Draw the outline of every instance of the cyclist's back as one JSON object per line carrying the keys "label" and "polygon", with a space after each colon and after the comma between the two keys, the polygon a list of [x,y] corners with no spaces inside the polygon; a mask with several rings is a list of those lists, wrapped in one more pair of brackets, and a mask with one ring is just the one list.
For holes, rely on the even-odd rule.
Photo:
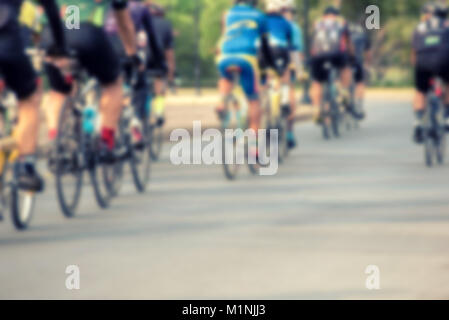
{"label": "cyclist's back", "polygon": [[314,27],[311,49],[312,63],[312,75],[315,81],[323,82],[327,80],[328,74],[324,67],[326,62],[330,62],[332,66],[340,70],[346,67],[348,63],[349,45],[349,32],[346,20],[337,13],[333,8],[329,8],[325,13],[325,15],[317,20]]}
{"label": "cyclist's back", "polygon": [[257,53],[257,45],[260,41],[261,36],[265,31],[265,16],[262,12],[255,8],[243,3],[239,3],[232,7],[225,16],[224,25],[225,29],[221,44],[221,53],[225,55],[235,55],[233,54],[255,56]]}
{"label": "cyclist's back", "polygon": [[416,54],[416,58],[417,88],[422,92],[427,92],[430,87],[430,77],[435,76],[441,76],[445,82],[449,84],[449,62],[446,60],[449,55],[449,26],[448,22],[436,17],[432,17],[425,21],[421,21],[416,28],[413,37],[413,48]]}
{"label": "cyclist's back", "polygon": [[[280,75],[284,74],[288,67],[290,62],[290,52],[293,46],[293,33],[291,24],[279,13],[268,13],[266,17],[268,34],[269,44],[273,58],[276,64],[276,68]],[[263,66],[265,63],[262,63]]]}
{"label": "cyclist's back", "polygon": [[259,78],[257,60],[258,48],[260,45],[262,38],[266,32],[266,26],[265,15],[253,6],[246,3],[250,1],[237,1],[236,5],[227,12],[224,19],[224,29],[222,38],[220,42],[220,54],[217,60],[218,64],[218,68],[222,77],[232,81],[232,75],[228,72],[228,68],[232,66],[240,67],[241,73],[241,78],[242,86],[249,99],[257,99]]}
{"label": "cyclist's back", "polygon": [[425,95],[432,89],[432,80],[435,76],[441,78],[445,84],[443,98],[445,106],[446,129],[449,130],[449,90],[447,84],[449,84],[449,63],[447,59],[449,55],[449,23],[446,19],[449,10],[444,6],[440,7],[431,2],[423,5],[421,20],[415,30],[413,37],[413,52],[415,68],[415,84],[416,92],[414,100],[414,107],[416,119],[414,131],[414,141],[421,144],[424,140],[423,121],[426,109]]}
{"label": "cyclist's back", "polygon": [[[68,22],[75,22],[71,20],[73,12],[69,6],[75,5],[79,8],[80,18],[80,25],[65,30],[68,47],[75,52],[82,65],[88,72],[99,80],[101,84],[106,85],[114,83],[120,75],[120,62],[116,53],[111,43],[103,29],[107,16],[108,10],[112,5],[117,11],[127,7],[127,1],[119,0],[105,0],[101,1],[81,0],[57,0],[63,15]],[[65,83],[64,78],[59,70],[52,65],[46,65],[47,71],[52,88],[61,93],[67,94],[71,91],[71,86]],[[42,43],[44,47],[52,46],[53,40],[47,30],[44,30]]]}

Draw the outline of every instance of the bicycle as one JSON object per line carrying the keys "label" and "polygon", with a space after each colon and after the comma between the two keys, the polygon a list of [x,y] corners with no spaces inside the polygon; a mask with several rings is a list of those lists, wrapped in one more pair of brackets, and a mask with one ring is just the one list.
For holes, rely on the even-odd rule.
{"label": "bicycle", "polygon": [[[288,155],[289,151],[287,138],[288,122],[288,118],[290,115],[289,94],[290,86],[281,84],[281,80],[279,74],[273,70],[269,69],[267,72],[267,88],[262,95],[262,108],[266,117],[264,122],[268,133],[272,132],[271,130],[277,130],[278,134],[277,140],[278,148],[278,157],[279,163],[282,163]],[[267,142],[271,143],[271,138],[269,133],[267,137]]]}
{"label": "bicycle", "polygon": [[240,85],[240,68],[236,66],[228,68],[228,72],[232,74],[232,78],[233,88],[231,92],[225,99],[224,109],[219,115],[221,123],[222,145],[222,162],[225,175],[228,180],[235,180],[241,166],[245,164],[244,158],[248,159],[247,164],[251,174],[255,175],[259,173],[259,166],[256,161],[255,157],[249,157],[248,146],[249,137],[245,137],[245,132],[248,128],[248,118],[247,116],[249,107],[248,102]]}
{"label": "bicycle", "polygon": [[[124,107],[119,122],[119,128],[116,143],[118,149],[124,150],[117,153],[124,153],[126,156],[116,163],[107,184],[109,192],[111,196],[117,196],[124,176],[124,165],[126,161],[129,162],[134,184],[138,192],[142,193],[146,190],[150,177],[151,153],[150,155],[151,136],[152,132],[150,127],[148,111],[145,107],[146,92],[137,92],[135,85],[125,84],[124,89],[125,93],[124,98]],[[133,136],[139,135],[139,142],[135,142]],[[140,78],[145,79],[146,77]]]}
{"label": "bicycle", "polygon": [[[353,76],[349,90],[349,95],[346,99],[342,98],[341,105],[344,107],[341,109],[342,117],[342,123],[346,130],[350,131],[359,129],[360,125],[360,121],[354,114],[354,112],[350,112],[350,108],[354,108],[355,104],[355,95],[356,85]],[[356,71],[353,67],[353,75]]]}
{"label": "bicycle", "polygon": [[338,89],[336,84],[337,80],[338,74],[336,70],[330,62],[326,62],[324,66],[329,72],[329,75],[327,81],[324,86],[322,101],[320,108],[321,115],[321,119],[320,123],[322,127],[322,132],[324,140],[329,140],[333,135],[336,139],[340,137],[340,128],[342,121],[342,117],[339,106],[337,101],[338,93]]}
{"label": "bicycle", "polygon": [[441,165],[444,163],[447,144],[447,140],[444,119],[444,110],[441,98],[441,91],[442,83],[440,79],[432,80],[433,91],[432,89],[426,98],[426,111],[423,122],[424,150],[425,162],[428,167],[432,167],[436,163]]}
{"label": "bicycle", "polygon": [[101,95],[101,90],[97,81],[89,77],[86,71],[75,60],[68,69],[73,81],[74,91],[64,102],[59,118],[58,127],[58,133],[52,153],[49,160],[49,168],[55,175],[58,203],[64,215],[68,218],[74,217],[80,200],[83,183],[84,171],[88,172],[96,201],[100,208],[104,209],[108,207],[112,198],[108,190],[108,186],[110,182],[108,178],[114,170],[114,166],[101,161],[99,153],[100,139],[98,132],[99,114],[99,103]]}
{"label": "bicycle", "polygon": [[18,156],[18,152],[16,148],[16,144],[13,137],[13,127],[16,121],[16,103],[14,94],[5,88],[4,85],[0,84],[0,222],[3,218],[3,212],[9,207],[14,227],[18,230],[24,230],[28,228],[32,218],[35,205],[35,193],[30,191],[19,190],[17,180],[18,176],[14,166]]}
{"label": "bicycle", "polygon": [[164,120],[158,117],[153,107],[154,91],[154,85],[153,87],[154,77],[160,76],[160,72],[155,72],[147,71],[147,79],[149,82],[151,87],[150,92],[147,103],[149,111],[149,119],[151,135],[151,140],[149,149],[151,158],[154,161],[158,161],[162,152],[163,148],[164,136]]}

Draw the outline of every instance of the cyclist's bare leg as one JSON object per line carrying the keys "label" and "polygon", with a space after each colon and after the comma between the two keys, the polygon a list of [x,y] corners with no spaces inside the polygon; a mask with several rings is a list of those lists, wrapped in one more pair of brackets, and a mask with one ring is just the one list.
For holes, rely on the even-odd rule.
{"label": "cyclist's bare leg", "polygon": [[413,108],[414,108],[416,118],[416,122],[414,128],[413,138],[416,143],[422,143],[424,138],[423,137],[423,119],[425,114],[426,104],[426,97],[424,93],[417,90],[415,93]]}
{"label": "cyclist's bare leg", "polygon": [[18,102],[18,117],[19,121],[15,129],[15,136],[17,140],[18,149],[21,156],[35,155],[37,147],[40,118],[40,104],[42,93],[39,88],[36,92],[29,97]]}
{"label": "cyclist's bare leg", "polygon": [[102,96],[100,102],[100,111],[102,119],[102,127],[108,129],[115,131],[117,129],[118,121],[119,121],[123,105],[123,94],[122,79],[118,78],[113,84],[102,86]]}
{"label": "cyclist's bare leg", "polygon": [[156,78],[154,81],[154,86],[155,96],[153,104],[154,106],[155,112],[157,117],[161,119],[163,117],[165,106],[166,81],[165,79],[161,78]]}
{"label": "cyclist's bare leg", "polygon": [[58,127],[59,118],[63,104],[68,95],[66,95],[61,93],[54,90],[51,90],[44,99],[43,105],[45,109],[46,119],[47,122],[49,139],[53,140],[56,138]]}
{"label": "cyclist's bare leg", "polygon": [[313,81],[311,88],[311,95],[313,106],[319,110],[320,106],[321,106],[322,100],[321,102],[323,92],[322,85],[321,83],[317,81]]}
{"label": "cyclist's bare leg", "polygon": [[343,68],[340,74],[340,78],[342,86],[346,89],[349,89],[352,79],[353,76],[352,71],[350,67]]}
{"label": "cyclist's bare leg", "polygon": [[364,99],[365,91],[365,86],[364,82],[361,82],[357,84],[355,90],[355,96],[356,100],[362,100]]}
{"label": "cyclist's bare leg", "polygon": [[413,106],[415,112],[424,112],[425,110],[425,94],[419,91],[416,91],[415,94]]}
{"label": "cyclist's bare leg", "polygon": [[224,111],[225,107],[225,99],[231,94],[233,87],[233,86],[232,82],[225,78],[221,78],[218,83],[218,88],[221,99],[220,103],[219,104],[216,109],[217,112],[221,112]]}
{"label": "cyclist's bare leg", "polygon": [[36,152],[37,150],[38,137],[40,118],[40,105],[42,93],[39,87],[30,97],[18,101],[18,115],[19,121],[14,131],[14,137],[17,142],[17,146],[19,153],[19,161],[17,162],[18,182],[19,188],[39,192],[43,190],[44,186],[44,182],[42,178],[38,173],[35,166],[37,158]]}
{"label": "cyclist's bare leg", "polygon": [[443,87],[444,101],[444,105],[445,109],[444,112],[444,116],[446,120],[446,130],[449,131],[449,84],[444,84]]}
{"label": "cyclist's bare leg", "polygon": [[261,115],[260,104],[259,99],[251,99],[249,102],[249,111],[248,109],[249,115],[248,113],[249,119],[249,127],[257,134],[258,130],[260,127]]}

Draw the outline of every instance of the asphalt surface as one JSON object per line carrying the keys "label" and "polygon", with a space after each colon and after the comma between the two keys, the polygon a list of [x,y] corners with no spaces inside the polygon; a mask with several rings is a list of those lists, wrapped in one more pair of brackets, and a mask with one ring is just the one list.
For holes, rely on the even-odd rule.
{"label": "asphalt surface", "polygon": [[[346,133],[343,139],[324,143],[317,127],[310,123],[299,124],[296,129],[301,144],[273,177],[253,177],[244,169],[236,182],[226,182],[220,166],[173,166],[168,162],[169,145],[165,145],[164,159],[154,165],[150,190],[144,195],[137,195],[130,179],[109,210],[101,212],[95,204],[91,188],[86,185],[78,218],[68,221],[59,212],[53,185],[39,199],[31,229],[23,233],[15,232],[8,218],[0,224],[0,298],[77,299],[85,298],[190,299],[368,299],[449,298],[449,166],[428,169],[424,165],[422,149],[411,142],[412,115],[409,102],[377,98],[367,100],[369,117],[360,131]],[[80,290],[68,290],[65,285],[67,265],[77,265],[80,269]],[[380,269],[380,290],[368,290],[365,285],[368,276],[364,271],[371,264]]]}

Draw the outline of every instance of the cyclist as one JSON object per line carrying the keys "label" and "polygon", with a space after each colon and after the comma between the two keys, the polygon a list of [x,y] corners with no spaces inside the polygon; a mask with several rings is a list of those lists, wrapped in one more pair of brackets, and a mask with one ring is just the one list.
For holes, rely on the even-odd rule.
{"label": "cyclist", "polygon": [[[66,18],[66,28],[65,33],[69,49],[74,52],[79,63],[92,75],[97,78],[102,86],[102,94],[100,104],[100,110],[102,122],[101,127],[101,144],[99,152],[101,160],[105,162],[114,162],[117,157],[115,153],[115,134],[123,103],[123,91],[122,80],[120,76],[121,69],[120,60],[103,28],[109,8],[113,8],[119,29],[119,33],[127,56],[126,68],[128,72],[139,65],[140,61],[136,54],[136,43],[134,27],[128,8],[128,0],[106,0],[102,1],[80,0],[57,0]],[[46,69],[52,89],[47,100],[49,104],[48,108],[55,117],[49,124],[51,139],[57,136],[57,122],[63,102],[72,90],[72,86],[57,66],[66,64],[67,61],[56,61],[47,64]],[[50,45],[54,42],[52,37],[44,30],[43,39],[44,48]],[[74,10],[79,10],[80,22],[79,26],[73,19]]]}
{"label": "cyclist", "polygon": [[[290,78],[290,72],[291,52],[296,48],[293,48],[293,30],[292,25],[283,15],[284,10],[287,10],[294,5],[291,0],[266,0],[266,17],[270,50],[272,54],[272,58],[275,63],[275,70],[281,79],[281,90],[290,91],[291,87]],[[289,92],[285,92],[286,101],[281,101],[282,105],[289,105],[288,111],[290,120],[287,135],[286,136],[289,148],[296,146],[296,143],[293,131],[294,105],[290,103]],[[259,64],[264,68],[266,64],[262,58]]]}
{"label": "cyclist", "polygon": [[[272,65],[272,58],[268,44],[266,18],[264,14],[256,8],[258,0],[236,0],[234,6],[226,13],[223,23],[223,34],[219,44],[217,62],[217,66],[220,73],[220,78],[218,86],[221,97],[221,102],[217,109],[218,114],[220,118],[225,118],[225,100],[232,90],[232,75],[228,71],[229,67],[239,66],[241,72],[240,79],[242,87],[249,101],[249,127],[255,135],[260,125],[261,112],[258,94],[259,94],[258,84],[260,78],[257,57],[259,43],[262,51],[270,65]],[[257,154],[257,146],[253,144],[250,151]],[[251,139],[254,143],[256,139]]]}
{"label": "cyclist", "polygon": [[416,90],[414,102],[414,106],[416,121],[413,135],[415,143],[421,143],[424,141],[423,120],[425,114],[426,100],[426,95],[431,88],[431,81],[433,77],[437,76],[441,78],[445,84],[444,89],[445,116],[446,120],[446,128],[449,129],[449,62],[447,58],[449,55],[449,23],[445,20],[448,11],[446,7],[431,2],[423,5],[421,20],[415,30],[413,38],[413,47],[412,60],[415,67],[415,82]]}
{"label": "cyclist", "polygon": [[[322,84],[327,81],[330,72],[324,66],[330,62],[332,66],[340,71],[340,78],[342,87],[346,92],[344,94],[349,95],[348,92],[352,78],[351,69],[348,62],[350,49],[351,46],[348,25],[345,19],[340,14],[340,12],[336,7],[330,6],[325,9],[323,16],[315,22],[311,48],[311,66],[313,82],[311,91],[313,104],[319,110],[322,100]],[[316,121],[320,122],[322,120],[319,112]]]}
{"label": "cyclist", "polygon": [[[38,173],[35,167],[38,130],[40,121],[39,114],[39,106],[41,98],[40,82],[36,75],[29,58],[25,55],[24,45],[20,33],[19,12],[23,1],[13,0],[0,0],[0,71],[7,85],[16,95],[18,99],[18,123],[14,133],[14,138],[16,139],[20,156],[16,167],[19,188],[39,192],[43,190],[44,186],[43,179]],[[42,5],[47,16],[52,34],[55,40],[54,45],[48,49],[52,55],[65,55],[65,40],[56,0],[42,0],[37,1]]]}
{"label": "cyclist", "polygon": [[164,64],[161,63],[156,56],[151,54],[148,58],[148,67],[156,77],[154,81],[154,92],[155,96],[153,101],[154,109],[157,119],[157,125],[162,126],[165,121],[164,116],[165,102],[165,98],[167,83],[172,84],[174,81],[176,65],[174,46],[174,31],[171,23],[165,16],[165,12],[163,8],[155,4],[154,0],[147,1],[149,9],[153,16],[153,25],[158,43],[159,47],[163,48],[164,52]]}
{"label": "cyclist", "polygon": [[355,99],[354,104],[355,112],[359,117],[361,119],[365,117],[365,113],[363,107],[364,98],[365,92],[365,75],[364,66],[365,62],[369,62],[371,59],[371,43],[370,38],[367,33],[364,29],[362,25],[354,24],[350,24],[349,28],[350,30],[351,39],[354,50],[354,54],[351,54],[350,61],[351,59],[351,64],[354,69],[355,95]]}
{"label": "cyclist", "polygon": [[295,137],[293,131],[294,119],[296,111],[296,83],[297,79],[301,79],[303,76],[303,59],[304,61],[303,51],[304,47],[303,42],[303,35],[300,26],[295,21],[296,7],[294,1],[290,0],[287,7],[284,12],[284,17],[291,23],[292,31],[292,38],[293,44],[291,50],[290,79],[290,98],[291,114],[289,120],[287,138],[289,148],[294,148],[296,145]]}
{"label": "cyclist", "polygon": [[[144,39],[136,42],[142,59],[145,62],[147,56],[152,56],[160,69],[163,69],[165,65],[165,59],[163,50],[160,46],[155,33],[152,15],[148,7],[141,1],[129,1],[129,8],[130,12],[138,39]],[[146,78],[144,70],[140,70],[137,82],[134,87],[135,91],[135,98],[134,102],[137,108],[136,115],[142,120],[147,117],[146,105],[149,92],[149,85]],[[105,23],[105,29],[112,41],[120,57],[126,57],[126,53],[119,35],[119,30],[115,16],[111,9]],[[132,127],[134,139],[137,145],[143,139],[138,125]]]}

